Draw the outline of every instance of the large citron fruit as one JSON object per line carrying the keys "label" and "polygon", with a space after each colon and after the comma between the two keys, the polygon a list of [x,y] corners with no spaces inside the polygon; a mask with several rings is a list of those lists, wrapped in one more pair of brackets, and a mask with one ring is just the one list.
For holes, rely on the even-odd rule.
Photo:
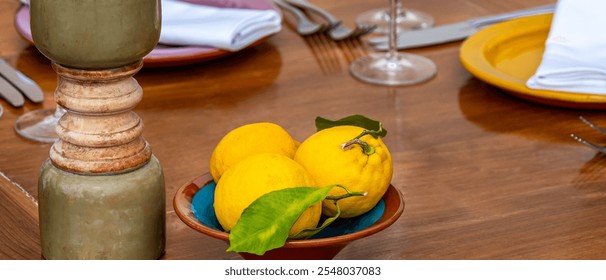
{"label": "large citron fruit", "polygon": [[[224,230],[230,231],[236,223],[244,210],[254,201],[261,196],[269,192],[294,187],[316,187],[313,178],[303,167],[292,159],[280,154],[259,154],[248,157],[227,170],[217,184],[214,199],[214,206],[217,218]],[[319,221],[322,211],[322,204],[318,203],[307,209],[298,219],[290,230],[289,235],[295,235],[304,229],[315,228]]]}
{"label": "large citron fruit", "polygon": [[[365,129],[355,126],[335,126],[317,132],[301,143],[295,155],[294,159],[304,167],[312,176],[319,186],[338,184],[344,186],[351,191],[358,192],[367,192],[366,196],[357,196],[339,200],[338,204],[341,211],[341,217],[353,217],[358,216],[372,209],[379,201],[385,193],[390,184],[393,172],[393,165],[390,153],[381,138],[374,138],[370,135],[365,135],[344,149],[343,145],[361,134]],[[323,205],[323,213],[329,216],[334,216],[336,209],[333,200],[324,200]],[[342,188],[334,188],[327,194],[334,196],[346,193]],[[365,144],[367,149],[363,149]]]}
{"label": "large citron fruit", "polygon": [[280,126],[274,123],[264,122],[254,123],[241,126],[234,129],[227,133],[219,142],[213,151],[210,161],[210,172],[215,182],[219,181],[225,171],[242,160],[252,155],[267,153],[271,153],[280,154],[290,158],[293,158],[297,148],[300,143],[293,139],[287,131]]}

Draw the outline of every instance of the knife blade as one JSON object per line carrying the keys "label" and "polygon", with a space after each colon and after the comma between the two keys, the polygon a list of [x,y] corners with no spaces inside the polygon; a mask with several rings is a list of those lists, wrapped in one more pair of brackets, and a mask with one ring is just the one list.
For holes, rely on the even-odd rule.
{"label": "knife blade", "polygon": [[[441,44],[455,41],[462,40],[473,34],[483,27],[504,21],[520,17],[553,12],[555,8],[555,4],[541,6],[499,14],[492,16],[482,17],[461,22],[444,25],[430,28],[404,31],[397,34],[397,48],[401,49],[421,47]],[[377,50],[387,50],[389,46],[387,36],[371,38],[367,41]]]}
{"label": "knife blade", "polygon": [[13,67],[4,60],[0,58],[0,75],[20,91],[30,100],[35,103],[41,103],[44,99],[44,94],[42,90],[35,82],[19,71]]}
{"label": "knife blade", "polygon": [[16,90],[14,86],[7,81],[2,77],[0,75],[0,97],[4,98],[7,101],[13,106],[16,107],[20,107],[24,105],[24,98],[22,94],[18,91]]}

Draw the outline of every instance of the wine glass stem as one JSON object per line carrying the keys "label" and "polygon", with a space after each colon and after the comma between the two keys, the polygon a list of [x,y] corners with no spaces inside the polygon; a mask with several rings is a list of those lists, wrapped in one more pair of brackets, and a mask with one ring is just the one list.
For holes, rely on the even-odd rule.
{"label": "wine glass stem", "polygon": [[390,4],[389,8],[390,12],[388,32],[388,57],[394,60],[397,55],[397,9],[399,5],[401,7],[400,0],[390,0]]}
{"label": "wine glass stem", "polygon": [[405,11],[401,3],[401,1],[396,1],[396,13],[397,17],[401,17],[405,16]]}

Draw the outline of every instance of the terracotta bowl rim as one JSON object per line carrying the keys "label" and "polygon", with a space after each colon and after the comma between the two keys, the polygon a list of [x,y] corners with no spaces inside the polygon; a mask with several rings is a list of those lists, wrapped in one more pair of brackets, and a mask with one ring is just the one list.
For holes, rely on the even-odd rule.
{"label": "terracotta bowl rim", "polygon": [[[303,248],[312,247],[335,246],[342,244],[347,244],[351,242],[376,233],[392,225],[402,215],[405,205],[402,193],[396,188],[391,183],[383,198],[384,199],[395,194],[398,201],[398,207],[390,216],[386,216],[387,212],[387,204],[386,211],[376,223],[365,229],[356,232],[338,236],[323,238],[300,240],[288,240],[282,248]],[[207,235],[224,241],[229,243],[229,234],[225,232],[214,229],[203,224],[194,216],[191,210],[191,199],[188,199],[187,192],[191,192],[192,185],[196,188],[191,197],[200,189],[213,180],[209,172],[185,184],[178,189],[173,199],[173,207],[178,217],[187,225],[193,229]]]}

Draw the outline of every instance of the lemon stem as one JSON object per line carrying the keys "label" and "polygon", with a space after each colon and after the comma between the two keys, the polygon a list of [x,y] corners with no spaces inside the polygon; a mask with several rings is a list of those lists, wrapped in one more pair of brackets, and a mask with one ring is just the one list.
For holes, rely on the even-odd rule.
{"label": "lemon stem", "polygon": [[364,141],[363,141],[359,139],[365,135],[370,134],[377,133],[377,131],[373,131],[364,129],[359,135],[352,139],[340,145],[343,150],[347,150],[351,149],[353,144],[357,144],[360,145],[365,155],[372,155],[375,151],[374,147],[369,145],[369,144]]}
{"label": "lemon stem", "polygon": [[342,199],[354,196],[366,196],[367,194],[367,192],[354,192],[350,191],[345,187],[337,184],[332,186],[343,188],[347,193],[341,195],[333,196],[326,196],[326,199],[332,200],[336,202],[337,201],[341,199]]}
{"label": "lemon stem", "polygon": [[337,201],[342,199],[354,196],[366,196],[367,194],[367,192],[350,192],[352,193],[348,193],[336,196],[326,196],[326,199]]}

